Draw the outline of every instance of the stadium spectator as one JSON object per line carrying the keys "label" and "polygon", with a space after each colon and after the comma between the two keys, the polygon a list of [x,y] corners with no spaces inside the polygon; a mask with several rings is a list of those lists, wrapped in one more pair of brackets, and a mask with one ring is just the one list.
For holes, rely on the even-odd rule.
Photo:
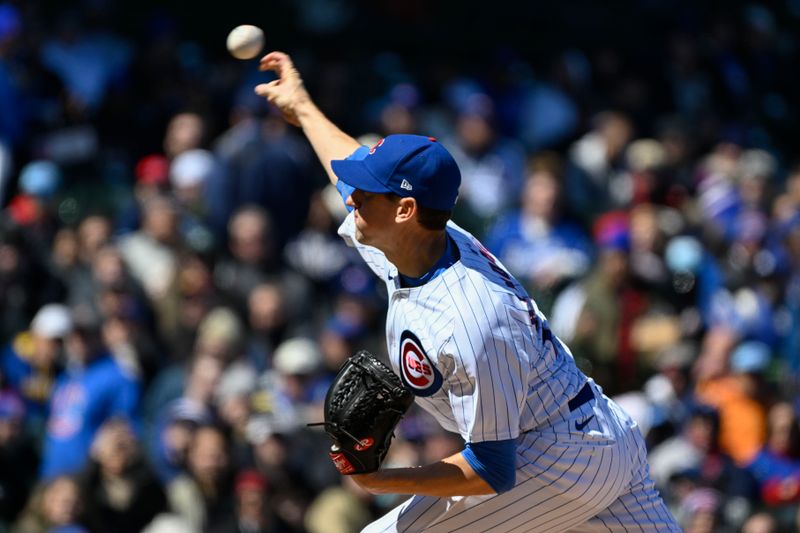
{"label": "stadium spectator", "polygon": [[118,247],[131,273],[142,285],[149,298],[156,303],[164,298],[171,283],[176,275],[180,237],[178,230],[179,214],[175,202],[166,196],[159,196],[150,199],[145,205],[142,226],[140,230],[120,238]]}
{"label": "stadium spectator", "polygon": [[719,442],[721,450],[729,455],[741,466],[748,464],[755,456],[766,440],[766,406],[763,397],[762,382],[759,375],[769,363],[769,348],[762,343],[748,342],[737,344],[736,335],[733,331],[719,328],[711,331],[706,335],[701,353],[696,364],[696,392],[697,400],[718,409],[720,417],[720,429]]}
{"label": "stadium spectator", "polygon": [[19,519],[12,528],[13,531],[21,533],[45,533],[63,528],[79,533],[89,533],[78,521],[83,508],[78,485],[74,478],[67,476],[59,476],[48,481],[34,492]]}
{"label": "stadium spectator", "polygon": [[64,340],[72,332],[73,324],[69,309],[61,304],[47,304],[40,309],[34,317],[29,330],[19,333],[3,351],[0,369],[7,385],[24,400],[26,415],[25,421],[29,432],[39,438],[43,435],[44,424],[49,414],[49,404],[55,382],[64,363],[62,353]]}
{"label": "stadium spectator", "polygon": [[277,283],[261,283],[252,290],[248,299],[248,324],[250,332],[246,350],[248,361],[257,371],[262,372],[270,367],[275,348],[284,340],[293,333],[291,316],[290,316],[282,286]]}
{"label": "stadium spectator", "polygon": [[456,207],[456,214],[465,226],[479,236],[483,235],[497,215],[513,205],[522,187],[525,161],[523,148],[515,141],[504,137],[496,128],[494,104],[491,98],[467,81],[448,88],[449,96],[456,115],[454,138],[445,140],[446,146],[458,164],[462,177],[460,192],[461,200]]}
{"label": "stadium spectator", "polygon": [[248,295],[259,283],[272,281],[280,283],[287,296],[287,301],[299,306],[305,305],[309,289],[308,283],[304,278],[282,267],[273,230],[273,222],[267,211],[257,206],[249,205],[239,209],[232,215],[228,227],[230,258],[219,262],[214,272],[215,282],[237,310],[245,310]]}
{"label": "stadium spectator", "polygon": [[207,127],[204,119],[200,114],[186,111],[175,114],[169,121],[164,135],[163,146],[164,152],[168,159],[172,160],[181,154],[187,151],[201,148],[205,142],[207,134]]}
{"label": "stadium spectator", "polygon": [[187,453],[187,471],[170,482],[167,489],[170,506],[197,529],[210,530],[230,522],[234,519],[234,506],[231,467],[228,449],[228,440],[223,430],[212,425],[198,427],[193,437]]}
{"label": "stadium spectator", "polygon": [[42,459],[41,475],[45,479],[51,479],[59,475],[77,473],[86,463],[91,445],[97,431],[107,419],[118,416],[138,423],[137,410],[141,385],[112,359],[100,338],[99,325],[90,316],[74,316],[74,328],[65,341],[65,371],[56,381],[52,396]]}
{"label": "stadium spectator", "polygon": [[266,479],[258,472],[254,470],[243,470],[237,474],[234,485],[236,504],[236,520],[211,531],[214,533],[266,533],[275,530],[275,525],[267,503],[268,493],[268,485]]}
{"label": "stadium spectator", "polygon": [[135,182],[133,187],[132,196],[127,203],[122,206],[115,222],[116,233],[123,234],[135,231],[139,228],[141,221],[141,213],[143,205],[151,198],[164,194],[169,189],[169,162],[166,157],[160,154],[151,154],[139,160],[134,169]]}
{"label": "stadium spectator", "polygon": [[593,119],[593,129],[570,147],[568,163],[565,172],[565,189],[570,192],[566,199],[568,212],[588,228],[592,221],[605,212],[628,205],[632,198],[632,189],[627,182],[627,177],[622,171],[624,150],[633,136],[632,124],[625,115],[613,112],[602,112]]}
{"label": "stadium spectator", "polygon": [[554,292],[564,284],[585,274],[589,269],[591,262],[591,251],[589,239],[579,226],[562,218],[561,207],[563,201],[561,164],[556,156],[543,155],[531,161],[523,190],[521,209],[500,218],[489,231],[485,245],[502,261],[505,266],[537,296],[537,302],[540,307],[548,303],[541,297]]}
{"label": "stadium spectator", "polygon": [[92,444],[90,462],[78,478],[83,506],[81,522],[91,531],[140,532],[156,515],[167,510],[166,496],[158,480],[145,463],[139,453],[137,438],[128,422],[120,419],[111,419],[101,426]]}
{"label": "stadium spectator", "polygon": [[773,405],[768,414],[768,431],[766,443],[748,466],[758,483],[763,501],[769,506],[779,506],[800,501],[800,430],[793,405],[784,402]]}
{"label": "stadium spectator", "polygon": [[[264,102],[248,86],[246,96],[240,97],[235,105],[237,112],[243,115],[229,130],[221,135],[215,143],[215,151],[225,170],[225,182],[220,182],[210,191],[209,204],[215,227],[221,231],[235,212],[248,205],[257,205],[266,211],[272,220],[281,222],[271,229],[272,246],[275,253],[280,253],[285,245],[302,227],[308,211],[308,201],[313,185],[312,161],[308,147],[293,134],[286,123],[272,112],[263,113]],[[283,187],[286,182],[294,183],[292,188]]]}

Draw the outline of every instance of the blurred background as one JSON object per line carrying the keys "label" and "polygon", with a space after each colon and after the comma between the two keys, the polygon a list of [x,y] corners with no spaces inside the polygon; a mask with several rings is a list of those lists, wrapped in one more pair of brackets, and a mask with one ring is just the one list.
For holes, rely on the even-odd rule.
{"label": "blurred background", "polygon": [[[647,438],[653,478],[686,532],[798,532],[800,321],[800,0],[711,2],[647,0],[528,2],[494,6],[470,1],[228,0],[224,5],[184,1],[0,0],[0,532],[354,532],[401,500],[367,495],[335,471],[327,457],[328,437],[304,424],[321,420],[323,394],[342,361],[360,347],[387,357],[383,332],[385,291],[335,233],[344,209],[304,138],[253,94],[253,86],[271,78],[257,71],[257,61],[235,61],[225,51],[225,36],[238,23],[256,24],[266,32],[267,48],[290,52],[316,101],[333,120],[368,145],[392,132],[434,135],[454,153],[464,176],[454,220],[480,238],[527,288],[581,367],[636,418]],[[387,464],[416,465],[448,456],[464,444],[419,411],[412,411],[398,429]]]}

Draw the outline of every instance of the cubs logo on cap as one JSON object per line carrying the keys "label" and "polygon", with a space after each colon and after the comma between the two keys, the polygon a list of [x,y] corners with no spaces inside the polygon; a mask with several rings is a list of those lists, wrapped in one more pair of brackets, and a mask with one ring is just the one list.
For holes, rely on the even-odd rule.
{"label": "cubs logo on cap", "polygon": [[442,375],[427,355],[418,337],[408,330],[404,330],[401,335],[400,342],[400,374],[403,382],[415,395],[423,397],[430,396],[441,388],[443,381]]}
{"label": "cubs logo on cap", "polygon": [[444,146],[433,137],[403,134],[386,136],[369,149],[368,155],[362,159],[332,160],[331,164],[333,171],[342,182],[356,189],[374,193],[393,193],[399,196],[415,198],[420,206],[441,210],[451,210],[455,205],[461,180],[460,171],[454,159]]}
{"label": "cubs logo on cap", "polygon": [[370,154],[374,154],[377,148],[381,146],[384,143],[385,139],[383,138],[381,138],[377,143],[370,148],[369,153]]}

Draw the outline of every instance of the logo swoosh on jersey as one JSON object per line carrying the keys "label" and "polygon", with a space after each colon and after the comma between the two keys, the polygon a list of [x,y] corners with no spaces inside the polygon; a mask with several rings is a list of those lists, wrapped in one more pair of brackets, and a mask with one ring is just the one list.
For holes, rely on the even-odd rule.
{"label": "logo swoosh on jersey", "polygon": [[443,381],[443,377],[426,353],[418,337],[409,330],[404,330],[400,338],[400,372],[402,381],[415,395],[423,397],[430,396],[441,388]]}
{"label": "logo swoosh on jersey", "polygon": [[588,423],[595,417],[595,415],[591,415],[586,419],[581,422],[577,421],[575,421],[575,426],[576,430],[581,431],[585,428]]}

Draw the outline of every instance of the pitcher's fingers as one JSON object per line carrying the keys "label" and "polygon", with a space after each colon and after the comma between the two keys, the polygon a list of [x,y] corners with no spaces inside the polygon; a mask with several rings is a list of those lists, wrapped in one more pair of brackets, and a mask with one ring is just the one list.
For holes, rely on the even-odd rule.
{"label": "pitcher's fingers", "polygon": [[275,86],[276,88],[279,83],[279,80],[275,80],[270,82],[257,85],[254,90],[257,95],[264,97],[269,98],[273,95]]}
{"label": "pitcher's fingers", "polygon": [[259,69],[263,71],[268,70],[273,70],[280,75],[282,68],[286,66],[291,67],[292,63],[288,55],[282,52],[271,52],[263,57],[260,61]]}

